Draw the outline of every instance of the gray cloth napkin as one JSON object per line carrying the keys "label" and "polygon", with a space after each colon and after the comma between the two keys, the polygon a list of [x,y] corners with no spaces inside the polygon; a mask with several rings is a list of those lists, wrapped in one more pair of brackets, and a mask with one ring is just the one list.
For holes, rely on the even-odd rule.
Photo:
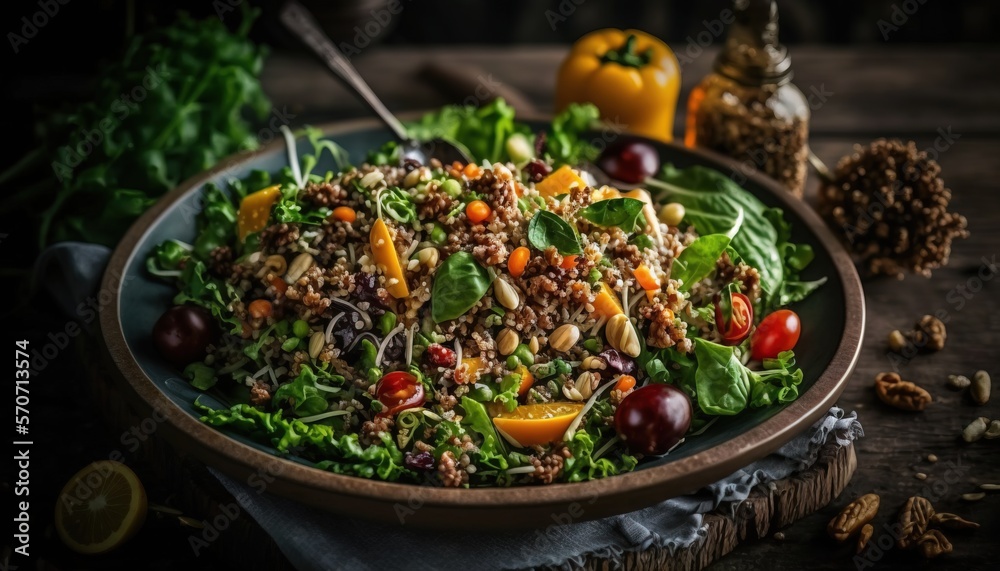
{"label": "gray cloth napkin", "polygon": [[[209,468],[236,500],[272,538],[295,567],[302,570],[347,569],[437,569],[446,561],[449,567],[491,570],[531,568],[571,569],[582,565],[588,554],[615,561],[628,551],[641,551],[656,546],[672,550],[687,547],[705,535],[704,514],[720,508],[733,513],[755,486],[784,478],[815,463],[820,448],[832,437],[839,446],[845,446],[864,434],[855,413],[846,414],[834,406],[820,421],[772,454],[691,495],[674,498],[632,513],[581,523],[540,522],[542,529],[503,533],[464,532],[462,523],[457,521],[453,532],[445,533],[391,526],[326,513],[258,490]],[[41,283],[68,313],[96,290],[110,250],[89,244],[63,243],[47,248],[35,266],[36,283]]]}

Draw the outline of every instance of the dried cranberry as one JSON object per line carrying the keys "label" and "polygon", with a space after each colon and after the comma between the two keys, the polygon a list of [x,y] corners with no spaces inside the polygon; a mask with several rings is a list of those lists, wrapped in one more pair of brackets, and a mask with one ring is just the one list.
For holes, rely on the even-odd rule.
{"label": "dried cranberry", "polygon": [[529,178],[532,182],[539,182],[547,176],[552,170],[548,164],[538,159],[534,159],[524,166],[524,171],[528,174]]}
{"label": "dried cranberry", "polygon": [[635,369],[635,361],[630,357],[619,351],[612,348],[608,348],[598,354],[599,357],[607,363],[607,368],[602,371],[602,376],[609,377],[621,374],[631,374]]}
{"label": "dried cranberry", "polygon": [[411,452],[407,452],[404,457],[404,465],[411,470],[428,471],[434,470],[435,466],[435,460],[433,455],[427,451],[414,454]]}
{"label": "dried cranberry", "polygon": [[426,348],[425,354],[430,365],[435,367],[454,368],[457,364],[457,359],[454,351],[434,342]]}

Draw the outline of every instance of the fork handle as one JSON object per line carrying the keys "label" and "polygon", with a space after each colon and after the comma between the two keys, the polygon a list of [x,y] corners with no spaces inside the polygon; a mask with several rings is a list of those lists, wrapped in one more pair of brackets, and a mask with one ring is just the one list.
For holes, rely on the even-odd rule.
{"label": "fork handle", "polygon": [[375,94],[349,61],[335,46],[321,29],[312,14],[296,0],[286,1],[280,12],[280,19],[285,26],[294,33],[344,82],[359,95],[364,102],[370,107],[395,134],[397,138],[404,141],[409,139],[402,124],[385,106]]}

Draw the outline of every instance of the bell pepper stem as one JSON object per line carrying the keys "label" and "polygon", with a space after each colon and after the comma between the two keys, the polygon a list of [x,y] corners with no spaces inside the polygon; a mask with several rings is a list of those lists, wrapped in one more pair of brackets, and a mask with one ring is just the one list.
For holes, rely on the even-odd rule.
{"label": "bell pepper stem", "polygon": [[602,63],[616,63],[625,67],[629,67],[640,68],[649,64],[652,58],[652,48],[648,48],[641,53],[636,53],[636,46],[637,38],[635,34],[630,34],[626,39],[625,43],[619,48],[610,50],[604,54],[601,58]]}

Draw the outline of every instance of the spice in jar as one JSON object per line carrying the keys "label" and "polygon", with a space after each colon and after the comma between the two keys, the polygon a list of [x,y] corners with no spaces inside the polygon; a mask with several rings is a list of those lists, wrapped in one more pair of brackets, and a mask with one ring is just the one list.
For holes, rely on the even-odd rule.
{"label": "spice in jar", "polygon": [[740,179],[759,170],[777,180],[796,196],[802,197],[807,174],[809,106],[803,94],[790,82],[792,75],[787,49],[778,42],[777,8],[773,0],[736,1],[735,17],[724,48],[716,60],[714,70],[692,92],[689,98],[685,140],[686,146],[707,148],[740,161],[739,171],[732,174]]}

